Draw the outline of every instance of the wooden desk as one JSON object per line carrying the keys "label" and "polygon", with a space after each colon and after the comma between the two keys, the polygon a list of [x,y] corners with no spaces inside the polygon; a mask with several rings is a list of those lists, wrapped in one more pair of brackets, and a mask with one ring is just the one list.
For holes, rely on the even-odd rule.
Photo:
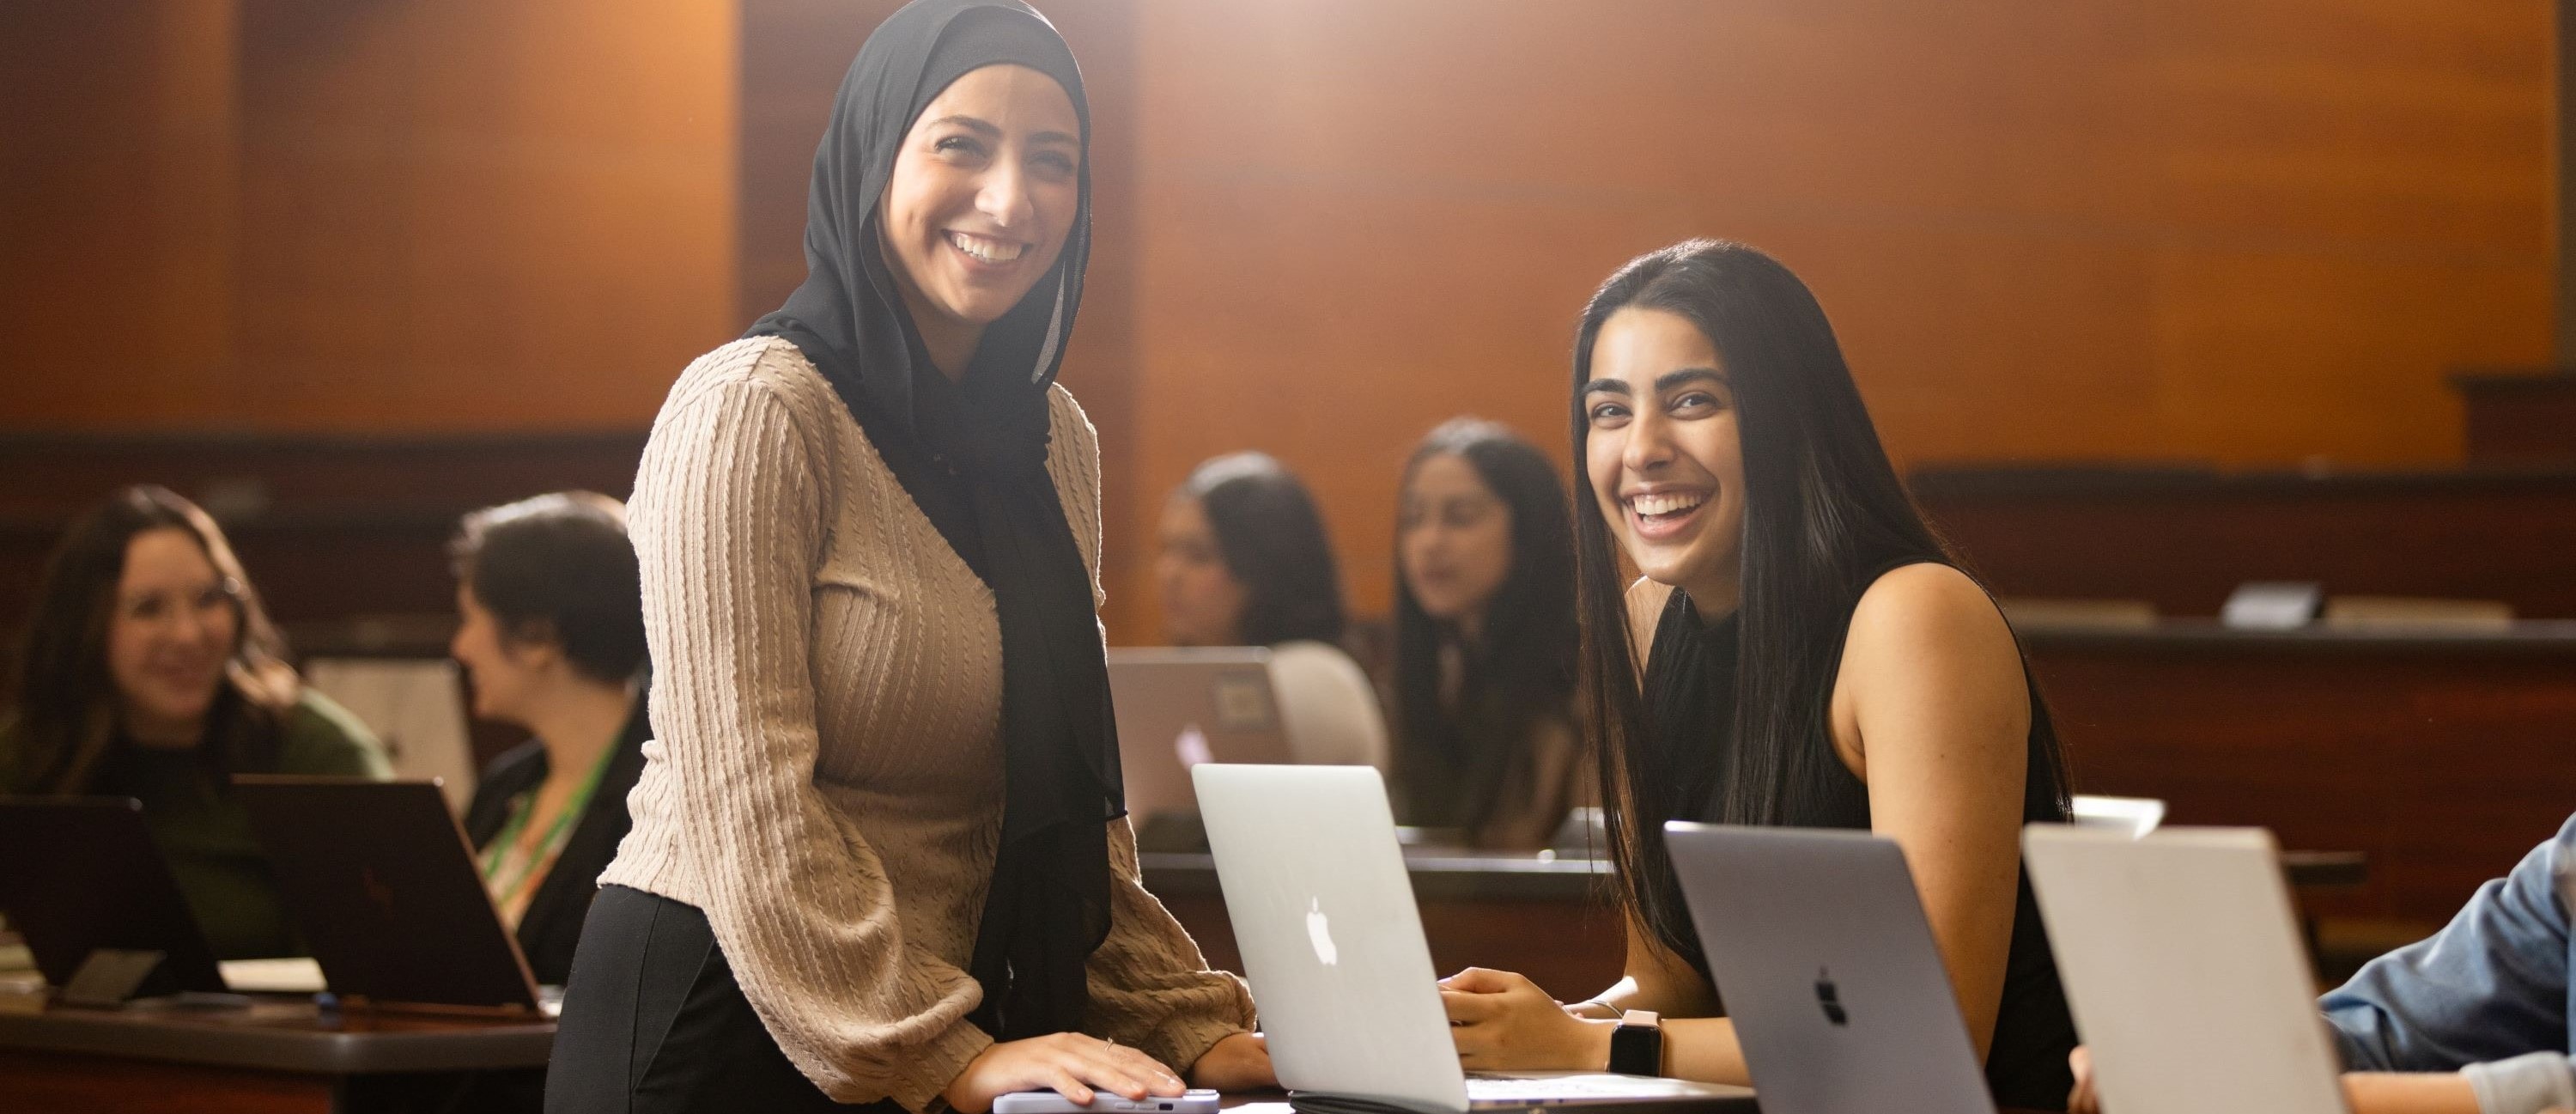
{"label": "wooden desk", "polygon": [[[1406,858],[1435,970],[1445,975],[1470,965],[1518,971],[1559,998],[1576,999],[1610,985],[1621,976],[1625,946],[1607,861],[1515,855],[1411,855]],[[1212,968],[1244,970],[1211,855],[1151,851],[1140,856],[1144,885],[1172,911],[1199,944]],[[2293,852],[2283,855],[2286,875],[2301,891],[2360,885],[2368,876],[2363,856],[2346,852]]]}
{"label": "wooden desk", "polygon": [[2447,920],[2484,880],[2505,874],[2529,848],[2549,838],[2576,807],[2576,622],[2527,622],[2493,634],[2232,631],[2209,621],[2169,621],[2143,631],[2023,628],[2020,634],[2055,716],[2078,791],[2163,798],[2169,824],[2262,824],[2289,846],[2353,849],[2368,856],[2368,878],[2353,887],[2302,895],[2310,914],[2395,921],[2426,932]]}
{"label": "wooden desk", "polygon": [[2457,373],[2450,380],[2465,404],[2467,458],[2475,465],[2576,464],[2576,373],[2566,369],[2544,369],[2538,371]]}
{"label": "wooden desk", "polygon": [[307,1001],[263,998],[248,1009],[131,1008],[112,1012],[54,1007],[39,1013],[0,1013],[0,1108],[16,1114],[112,1110],[127,1112],[192,1111],[332,1114],[407,1109],[465,1073],[545,1065],[556,1029],[553,1021],[495,1021],[355,1011],[327,1019]]}

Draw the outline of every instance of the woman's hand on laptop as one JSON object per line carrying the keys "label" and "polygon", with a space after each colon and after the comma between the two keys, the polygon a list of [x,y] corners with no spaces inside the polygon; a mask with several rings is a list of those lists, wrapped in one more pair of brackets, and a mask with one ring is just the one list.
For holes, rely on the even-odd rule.
{"label": "woman's hand on laptop", "polygon": [[1463,1066],[1472,1070],[1602,1070],[1607,1065],[1611,1033],[1617,1023],[1576,1017],[1524,975],[1478,968],[1469,968],[1440,981],[1441,996]]}
{"label": "woman's hand on laptop", "polygon": [[979,1054],[941,1093],[951,1107],[963,1114],[984,1114],[1001,1094],[1051,1088],[1075,1104],[1090,1104],[1096,1091],[1114,1093],[1135,1101],[1151,1096],[1178,1097],[1187,1089],[1179,1077],[1151,1057],[1136,1049],[1079,1033],[1060,1033],[992,1045]]}
{"label": "woman's hand on laptop", "polygon": [[1189,1072],[1192,1085],[1228,1093],[1277,1089],[1279,1085],[1263,1036],[1257,1033],[1236,1033],[1221,1039],[1194,1062]]}

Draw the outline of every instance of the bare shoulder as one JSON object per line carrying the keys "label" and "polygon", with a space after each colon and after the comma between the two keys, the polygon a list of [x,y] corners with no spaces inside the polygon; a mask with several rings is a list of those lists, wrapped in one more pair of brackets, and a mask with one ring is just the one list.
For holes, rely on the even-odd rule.
{"label": "bare shoulder", "polygon": [[1947,673],[2008,673],[2018,680],[2020,654],[2010,629],[1997,604],[1975,580],[1954,567],[1931,561],[1903,566],[1883,574],[1865,590],[1850,619],[1845,654],[1848,661],[1928,668]]}

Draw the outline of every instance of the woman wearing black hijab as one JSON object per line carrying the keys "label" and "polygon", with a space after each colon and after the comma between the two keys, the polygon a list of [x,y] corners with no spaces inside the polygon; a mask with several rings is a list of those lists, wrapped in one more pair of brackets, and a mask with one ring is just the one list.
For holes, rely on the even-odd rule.
{"label": "woman wearing black hijab", "polygon": [[1184,932],[1140,886],[1124,811],[1097,608],[1098,444],[1078,405],[1052,381],[1077,308],[1089,243],[1088,118],[1078,68],[1051,24],[1010,0],[915,0],[872,34],[843,82],[809,192],[808,279],[783,308],[685,371],[657,417],[630,509],[655,672],[648,763],[630,800],[635,827],[605,875],[574,964],[549,1082],[550,1110],[826,1109],[837,1103],[982,1112],[1003,1092],[1053,1087],[1070,1097],[1178,1095],[1184,1066],[1198,1085],[1241,1089],[1273,1082],[1241,980],[1209,970]]}

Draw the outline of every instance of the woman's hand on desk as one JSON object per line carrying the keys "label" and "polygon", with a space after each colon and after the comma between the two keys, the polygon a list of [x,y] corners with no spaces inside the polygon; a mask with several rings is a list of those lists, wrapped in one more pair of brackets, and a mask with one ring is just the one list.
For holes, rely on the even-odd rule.
{"label": "woman's hand on desk", "polygon": [[1516,973],[1470,968],[1441,981],[1441,996],[1463,1066],[1472,1070],[1602,1070],[1608,1061],[1610,1035],[1616,1022],[1589,1020],[1573,1015],[1527,978]]}
{"label": "woman's hand on desk", "polygon": [[1275,1090],[1278,1086],[1274,1067],[1267,1051],[1265,1037],[1256,1033],[1235,1033],[1219,1040],[1191,1066],[1189,1074],[1194,1085],[1229,1093],[1246,1091]]}
{"label": "woman's hand on desk", "polygon": [[942,1097],[960,1114],[985,1114],[998,1096],[1011,1092],[1052,1088],[1072,1102],[1088,1105],[1097,1089],[1132,1099],[1181,1096],[1186,1088],[1178,1076],[1139,1050],[1078,1033],[1057,1034],[991,1045],[975,1058],[942,1092]]}

